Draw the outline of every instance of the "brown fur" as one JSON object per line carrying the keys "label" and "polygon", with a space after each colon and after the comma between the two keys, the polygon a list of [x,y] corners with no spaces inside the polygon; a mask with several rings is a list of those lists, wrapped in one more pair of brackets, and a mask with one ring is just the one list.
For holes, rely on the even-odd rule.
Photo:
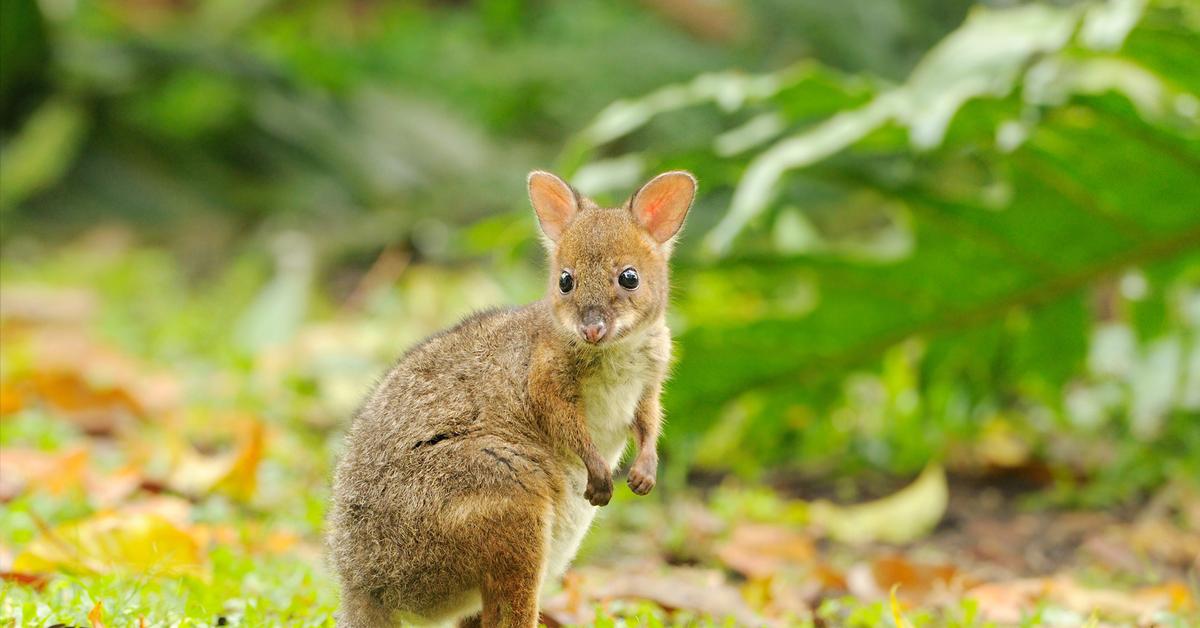
{"label": "brown fur", "polygon": [[[551,174],[532,173],[529,193],[548,240],[550,275],[548,296],[523,308],[480,313],[413,348],[381,381],[354,418],[335,477],[328,535],[331,561],[341,580],[343,600],[338,625],[359,627],[461,620],[463,626],[536,626],[540,586],[547,577],[558,577],[567,566],[598,505],[607,504],[612,494],[612,472],[631,432],[639,448],[627,481],[636,494],[646,494],[654,487],[661,413],[659,397],[670,356],[670,335],[665,323],[670,245],[694,196],[695,182],[687,173],[660,174],[622,208],[599,208]],[[617,284],[617,275],[630,265],[638,271],[640,286],[631,292]],[[583,327],[603,324],[607,332],[596,344],[584,340]],[[571,269],[576,287],[566,295],[559,291],[561,270]]]}

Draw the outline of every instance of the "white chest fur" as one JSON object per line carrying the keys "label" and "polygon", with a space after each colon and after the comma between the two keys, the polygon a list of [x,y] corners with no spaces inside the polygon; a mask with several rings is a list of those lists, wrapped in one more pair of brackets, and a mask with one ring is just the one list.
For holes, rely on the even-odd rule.
{"label": "white chest fur", "polygon": [[[647,388],[654,371],[650,358],[642,348],[631,345],[610,347],[599,359],[587,378],[581,384],[581,396],[591,438],[602,456],[611,468],[616,467],[626,446],[638,401]],[[582,497],[588,474],[580,460],[573,459],[571,465],[568,490],[562,501],[554,506],[550,553],[547,570],[549,576],[555,578],[561,575],[573,557],[597,510]]]}
{"label": "white chest fur", "polygon": [[639,399],[647,387],[651,373],[651,365],[644,351],[620,347],[612,349],[604,354],[589,377],[582,384],[581,391],[585,413],[590,434],[597,448],[610,467],[616,466],[628,440],[629,431]]}

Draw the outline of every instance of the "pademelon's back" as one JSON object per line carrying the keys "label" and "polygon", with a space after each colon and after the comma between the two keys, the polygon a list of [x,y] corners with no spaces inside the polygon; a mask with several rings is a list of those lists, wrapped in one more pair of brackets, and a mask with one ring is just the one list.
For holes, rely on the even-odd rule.
{"label": "pademelon's back", "polygon": [[[498,310],[477,314],[410,350],[379,383],[355,416],[335,475],[333,507],[329,517],[329,558],[346,585],[356,589],[401,591],[415,610],[424,603],[455,598],[454,592],[441,590],[438,583],[426,582],[421,574],[471,572],[469,561],[458,548],[468,540],[453,537],[457,528],[465,535],[477,534],[472,517],[484,515],[488,496],[549,496],[552,481],[546,474],[552,454],[532,430],[526,379],[534,325],[547,314],[536,305],[516,310]],[[438,582],[454,582],[463,578],[443,577]]]}
{"label": "pademelon's back", "polygon": [[[536,305],[518,309],[480,312],[409,350],[378,384],[353,419],[337,481],[356,479],[371,484],[387,481],[409,482],[427,471],[431,451],[442,451],[441,459],[465,446],[467,442],[490,434],[508,437],[528,426],[527,372],[532,340],[532,327],[544,313]],[[354,469],[368,476],[363,478],[344,477]]]}

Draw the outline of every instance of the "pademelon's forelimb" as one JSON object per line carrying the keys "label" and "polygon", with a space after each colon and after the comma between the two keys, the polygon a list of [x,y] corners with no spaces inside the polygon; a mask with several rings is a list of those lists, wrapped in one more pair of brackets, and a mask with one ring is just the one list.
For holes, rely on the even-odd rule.
{"label": "pademelon's forelimb", "polygon": [[655,487],[658,462],[657,443],[661,426],[662,411],[660,402],[661,384],[650,387],[641,398],[636,409],[632,429],[638,448],[638,453],[628,472],[627,482],[632,491],[639,495],[647,495]]}
{"label": "pademelon's forelimb", "polygon": [[562,356],[546,345],[539,345],[533,350],[529,381],[529,389],[531,400],[536,409],[540,426],[551,442],[560,444],[579,457],[587,471],[587,483],[583,497],[596,506],[606,506],[611,499],[613,490],[612,473],[589,434],[586,420],[577,391],[568,385],[573,380],[563,376],[564,367],[560,364]]}

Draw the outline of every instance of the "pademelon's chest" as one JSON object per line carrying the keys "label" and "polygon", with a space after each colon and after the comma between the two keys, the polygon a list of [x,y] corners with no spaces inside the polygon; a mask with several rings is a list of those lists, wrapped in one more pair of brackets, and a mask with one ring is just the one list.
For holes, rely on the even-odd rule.
{"label": "pademelon's chest", "polygon": [[[615,468],[625,448],[638,402],[652,381],[655,371],[652,359],[644,349],[619,350],[614,346],[589,369],[580,382],[580,392],[590,436],[602,456],[611,468]],[[559,577],[573,557],[598,508],[589,504],[583,497],[587,479],[587,472],[578,457],[571,454],[567,481],[567,490],[554,505],[547,570],[550,577]]]}
{"label": "pademelon's chest", "polygon": [[654,371],[652,362],[647,352],[640,347],[634,346],[627,348],[612,348],[596,362],[582,380],[580,390],[585,416],[592,439],[603,457],[612,467],[618,462],[627,440],[638,402],[648,387]]}

